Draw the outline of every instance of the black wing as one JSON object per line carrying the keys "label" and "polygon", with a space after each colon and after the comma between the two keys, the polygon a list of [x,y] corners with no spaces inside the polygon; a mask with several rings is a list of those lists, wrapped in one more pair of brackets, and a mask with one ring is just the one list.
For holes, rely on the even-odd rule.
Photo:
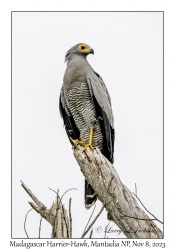
{"label": "black wing", "polygon": [[74,139],[72,140],[79,139],[80,133],[78,129],[75,124],[73,117],[70,115],[68,115],[65,109],[62,104],[61,100],[61,96],[60,94],[59,105],[60,113],[63,119],[66,132],[69,139],[72,145],[73,145],[73,143],[70,138]]}
{"label": "black wing", "polygon": [[102,152],[105,157],[112,163],[114,162],[114,146],[115,132],[113,128],[111,126],[108,119],[106,114],[105,112],[100,106],[95,98],[95,96],[93,96],[94,103],[96,111],[96,112],[100,125],[103,136],[103,148]]}
{"label": "black wing", "polygon": [[[113,129],[106,114],[102,107],[99,104],[96,99],[94,95],[93,94],[93,98],[96,111],[97,116],[99,121],[103,136],[103,150],[102,152],[105,157],[112,163],[114,162],[114,148],[115,132],[114,127]],[[95,72],[94,72],[99,78],[100,81],[101,79],[101,77]],[[111,101],[109,100],[110,105],[111,105]],[[107,92],[107,89],[106,90]],[[107,93],[108,95],[108,92]]]}

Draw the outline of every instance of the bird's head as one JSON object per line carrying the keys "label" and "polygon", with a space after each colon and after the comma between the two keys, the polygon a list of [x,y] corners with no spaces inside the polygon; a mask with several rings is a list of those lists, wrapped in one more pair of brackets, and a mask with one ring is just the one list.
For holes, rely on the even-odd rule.
{"label": "bird's head", "polygon": [[88,45],[84,43],[80,43],[74,46],[68,51],[67,52],[65,56],[65,62],[70,59],[71,56],[74,55],[81,55],[85,57],[90,54],[94,54],[94,50]]}

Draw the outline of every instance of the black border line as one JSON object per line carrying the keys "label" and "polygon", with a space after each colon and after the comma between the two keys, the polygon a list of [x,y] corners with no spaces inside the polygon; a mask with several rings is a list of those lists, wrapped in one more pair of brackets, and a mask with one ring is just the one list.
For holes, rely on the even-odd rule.
{"label": "black border line", "polygon": [[11,13],[11,239],[12,237],[12,11]]}
{"label": "black border line", "polygon": [[[85,12],[88,13],[111,13],[126,12],[124,13],[133,12],[143,12],[148,13],[150,12],[159,13],[159,12],[163,14],[163,238],[138,238],[132,239],[134,238],[129,239],[130,241],[133,240],[147,240],[145,239],[152,240],[163,240],[164,238],[164,193],[164,11],[11,11],[11,239],[31,240],[36,240],[36,239],[41,241],[42,240],[57,240],[62,239],[60,240],[82,239],[80,238],[75,238],[65,239],[57,238],[59,239],[43,238],[12,238],[12,14],[18,12],[16,13],[25,12],[41,12],[48,13],[52,12],[57,13],[70,13],[68,12],[81,13]],[[108,239],[117,241],[122,239],[126,240],[129,238],[105,238],[105,241],[109,240]],[[90,240],[103,240],[103,238],[93,238]],[[89,238],[85,239],[88,240],[88,239]]]}
{"label": "black border line", "polygon": [[165,225],[164,214],[164,11],[163,14],[163,239],[164,237],[164,229]]}
{"label": "black border line", "polygon": [[61,13],[70,12],[77,12],[75,13],[80,12],[95,12],[93,13],[100,12],[116,12],[114,13],[121,12],[157,12],[155,13],[160,12],[165,12],[163,11],[10,11],[13,12],[61,12],[59,13],[63,12]]}

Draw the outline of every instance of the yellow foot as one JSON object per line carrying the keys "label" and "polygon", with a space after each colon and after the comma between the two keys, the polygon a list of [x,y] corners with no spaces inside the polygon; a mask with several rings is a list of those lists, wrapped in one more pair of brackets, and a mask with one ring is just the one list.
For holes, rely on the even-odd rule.
{"label": "yellow foot", "polygon": [[74,144],[72,147],[73,148],[75,148],[77,144],[78,145],[83,146],[84,147],[84,151],[86,151],[89,146],[91,149],[95,149],[94,148],[91,143],[85,144],[84,139],[80,140],[76,139],[77,140],[73,140],[71,137],[71,139]]}
{"label": "yellow foot", "polygon": [[[75,145],[79,145],[78,144],[85,147],[87,145],[84,143],[84,139],[80,140],[76,139],[76,140],[71,139]],[[73,144],[72,148],[76,147],[74,146]]]}
{"label": "yellow foot", "polygon": [[85,152],[87,148],[90,147],[91,149],[95,149],[94,148],[90,143],[89,143],[84,146],[84,150]]}

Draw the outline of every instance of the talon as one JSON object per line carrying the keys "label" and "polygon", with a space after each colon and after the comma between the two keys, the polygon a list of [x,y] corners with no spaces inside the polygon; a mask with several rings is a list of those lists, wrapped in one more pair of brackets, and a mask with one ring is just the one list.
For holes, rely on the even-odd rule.
{"label": "talon", "polygon": [[74,141],[71,137],[71,139],[74,144],[72,147],[73,148],[75,148],[75,145],[79,145],[83,146],[87,145],[84,143],[84,139],[80,140],[76,139]]}
{"label": "talon", "polygon": [[90,144],[89,143],[85,145],[84,150],[85,152],[89,146],[93,151],[94,147]]}
{"label": "talon", "polygon": [[92,145],[93,132],[93,128],[90,129],[89,143],[87,144],[85,144],[84,139],[79,140],[79,139],[72,140],[74,139],[70,138],[71,140],[74,144],[72,147],[74,149],[76,145],[79,145],[84,147],[84,151],[86,151],[89,146],[93,151],[94,147]]}

